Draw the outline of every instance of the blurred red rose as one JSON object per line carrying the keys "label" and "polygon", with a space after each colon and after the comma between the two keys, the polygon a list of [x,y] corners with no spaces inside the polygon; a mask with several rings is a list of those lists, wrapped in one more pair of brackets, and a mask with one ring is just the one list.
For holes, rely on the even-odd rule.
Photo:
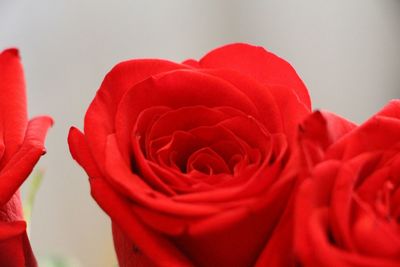
{"label": "blurred red rose", "polygon": [[296,201],[294,239],[295,250],[301,266],[360,267],[391,267],[400,266],[400,101],[396,100],[391,102],[381,111],[359,127],[355,128],[345,121],[323,113],[315,113],[307,119],[304,125],[301,138],[305,154],[312,168],[309,176],[301,186]]}
{"label": "blurred red rose", "polygon": [[37,117],[29,121],[27,118],[27,110],[23,72],[17,49],[10,49],[0,53],[0,266],[5,267],[28,267],[37,266],[35,259],[32,252],[26,232],[26,224],[23,218],[21,203],[18,190],[20,186],[29,175],[39,158],[45,151],[43,142],[47,131],[52,123],[51,117]]}
{"label": "blurred red rose", "polygon": [[291,196],[295,176],[292,172],[293,168],[287,168],[299,123],[310,113],[310,100],[306,88],[292,67],[285,61],[260,47],[243,44],[232,44],[213,50],[199,61],[188,60],[180,64],[158,59],[131,60],[120,63],[108,73],[86,114],[83,134],[77,128],[70,128],[69,141],[71,154],[86,171],[90,179],[92,195],[112,220],[114,240],[120,266],[267,266],[272,257],[286,257],[286,252],[271,253],[268,242]]}

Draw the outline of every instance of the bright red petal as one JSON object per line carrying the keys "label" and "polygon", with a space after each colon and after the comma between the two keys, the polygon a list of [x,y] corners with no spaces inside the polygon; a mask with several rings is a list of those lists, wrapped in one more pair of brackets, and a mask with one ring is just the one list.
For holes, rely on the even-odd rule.
{"label": "bright red petal", "polygon": [[255,78],[264,84],[269,85],[276,85],[286,87],[293,89],[301,102],[309,109],[311,108],[311,101],[307,89],[291,65],[287,62],[274,54],[267,51],[263,48],[241,43],[225,45],[210,52],[200,60],[200,66],[204,68],[218,68],[231,69],[248,75]]}
{"label": "bright red petal", "polygon": [[0,172],[0,205],[4,205],[18,189],[31,172],[36,163],[45,152],[44,143],[47,131],[53,122],[51,118],[47,117],[38,117],[29,121],[24,140],[18,151],[14,154]]}
{"label": "bright red petal", "polygon": [[4,143],[0,145],[0,157],[1,155],[1,145],[4,149],[3,156],[0,160],[0,169],[5,165],[10,158],[16,151],[23,141],[27,123],[27,111],[26,104],[25,85],[22,66],[20,61],[19,54],[17,49],[10,49],[0,53],[0,139],[3,139]]}
{"label": "bright red petal", "polygon": [[317,111],[307,117],[302,123],[299,129],[299,140],[301,148],[301,152],[305,160],[308,167],[311,168],[316,164],[322,160],[327,149],[341,138],[353,130],[357,126],[351,122],[332,113]]}
{"label": "bright red petal", "polygon": [[86,113],[84,130],[90,148],[93,152],[93,156],[100,165],[98,166],[101,170],[104,159],[104,149],[107,135],[111,133],[115,132],[114,125],[115,113],[122,97],[126,91],[138,83],[154,75],[176,69],[182,69],[187,68],[186,66],[162,60],[129,60],[121,63],[117,65],[108,73],[95,97]]}
{"label": "bright red petal", "polygon": [[27,235],[25,231],[26,227],[26,223],[23,221],[17,221],[8,223],[0,222],[0,262],[2,267],[17,267],[21,266],[28,267],[36,267],[37,265],[36,261],[33,254]]}

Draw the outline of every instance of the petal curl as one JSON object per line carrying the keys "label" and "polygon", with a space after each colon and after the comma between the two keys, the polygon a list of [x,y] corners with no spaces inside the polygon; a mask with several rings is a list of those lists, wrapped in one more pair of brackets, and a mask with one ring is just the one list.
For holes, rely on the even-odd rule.
{"label": "petal curl", "polygon": [[399,143],[400,129],[400,101],[392,101],[379,112],[361,125],[356,129],[337,142],[334,146],[331,147],[327,153],[327,158],[334,158],[346,160],[365,152],[389,149],[395,146]]}
{"label": "petal curl", "polygon": [[0,205],[4,205],[12,196],[31,172],[36,163],[45,152],[44,142],[48,129],[53,124],[53,120],[49,117],[44,116],[40,117],[37,117],[29,121],[26,131],[23,143],[17,152],[10,159],[0,172],[0,192],[3,192],[0,196]]}
{"label": "petal curl", "polygon": [[281,58],[265,50],[264,48],[242,43],[237,43],[224,46],[216,49],[210,52],[201,59],[199,63],[202,68],[218,68],[231,69],[248,75],[267,85],[276,85],[293,89],[301,102],[309,109],[311,109],[311,101],[307,90],[304,84],[290,64]]}
{"label": "petal curl", "polygon": [[323,159],[328,148],[354,129],[356,125],[345,119],[332,113],[324,111],[316,111],[305,119],[299,127],[298,136],[302,154],[307,167],[311,168]]}
{"label": "petal curl", "polygon": [[115,131],[115,116],[117,109],[122,97],[126,91],[140,82],[154,75],[176,69],[184,69],[188,67],[165,60],[147,59],[142,60],[132,60],[123,62],[118,64],[107,74],[98,91],[94,99],[88,109],[85,117],[84,130],[88,143],[99,169],[103,170],[104,156],[104,149],[107,136]]}
{"label": "petal curl", "polygon": [[178,108],[188,106],[204,105],[209,107],[228,106],[236,108],[249,115],[257,116],[257,111],[253,104],[245,94],[224,80],[200,72],[184,70],[178,70],[159,75],[146,80],[130,89],[124,96],[119,105],[116,117],[116,133],[120,148],[125,160],[129,163],[129,152],[131,131],[141,111],[152,106],[165,106],[173,108]]}

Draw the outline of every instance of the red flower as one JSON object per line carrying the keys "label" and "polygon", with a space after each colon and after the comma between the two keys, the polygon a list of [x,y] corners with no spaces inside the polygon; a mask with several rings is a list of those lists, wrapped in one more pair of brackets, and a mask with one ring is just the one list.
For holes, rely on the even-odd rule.
{"label": "red flower", "polygon": [[26,223],[24,222],[18,189],[31,172],[34,166],[41,156],[45,151],[43,143],[47,130],[53,122],[49,117],[37,117],[29,121],[27,119],[27,113],[24,78],[17,49],[10,49],[0,53],[0,266],[5,267],[18,267],[25,266],[29,267],[36,266],[36,262],[32,252],[26,232]]}
{"label": "red flower", "polygon": [[199,61],[189,60],[181,64],[156,59],[132,60],[120,63],[108,73],[86,114],[83,134],[75,128],[70,129],[69,140],[71,154],[86,171],[89,176],[93,197],[112,219],[114,240],[120,266],[249,266],[253,265],[264,266],[274,257],[285,257],[285,251],[278,255],[271,253],[267,243],[291,196],[295,176],[287,166],[290,158],[298,125],[310,111],[310,102],[307,90],[293,68],[285,61],[261,48],[243,44],[233,44],[212,51]]}
{"label": "red flower", "polygon": [[400,266],[400,105],[400,101],[396,100],[387,105],[384,109],[360,126],[352,130],[350,124],[337,118],[333,120],[322,113],[316,113],[307,119],[303,132],[302,140],[305,153],[308,157],[311,166],[316,164],[311,170],[309,177],[302,185],[296,199],[295,222],[295,247],[301,266],[386,267]]}

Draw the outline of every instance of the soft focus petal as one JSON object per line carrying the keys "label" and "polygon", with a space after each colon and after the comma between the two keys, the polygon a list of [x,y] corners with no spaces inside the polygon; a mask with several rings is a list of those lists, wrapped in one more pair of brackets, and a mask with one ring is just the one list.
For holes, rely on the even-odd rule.
{"label": "soft focus petal", "polygon": [[332,113],[324,111],[316,111],[307,117],[302,123],[299,128],[299,132],[298,136],[302,155],[305,160],[308,167],[310,168],[321,161],[324,157],[327,149],[345,135],[353,130],[357,126],[349,121]]}
{"label": "soft focus petal", "polygon": [[12,222],[16,221],[23,220],[23,213],[21,200],[19,191],[18,191],[13,194],[13,195],[9,201],[5,204],[1,206],[0,207],[0,222]]}
{"label": "soft focus petal", "polygon": [[400,101],[396,100],[391,102],[379,112],[357,128],[357,129],[353,131],[340,140],[328,151],[327,156],[329,158],[336,158],[346,160],[365,152],[389,149],[391,148],[400,142],[400,117],[399,113],[400,105]]}
{"label": "soft focus petal", "polygon": [[[22,66],[20,61],[18,49],[10,49],[0,53],[0,139],[2,139],[5,150],[2,159],[0,156],[0,169],[5,165],[10,158],[18,149],[24,138],[25,131],[27,126],[27,113],[25,89],[25,84]],[[0,140],[0,147],[2,143]]]}
{"label": "soft focus petal", "polygon": [[101,177],[101,173],[98,169],[93,157],[91,154],[84,134],[75,127],[71,127],[69,132],[68,139],[68,143],[71,155],[84,169],[89,177],[94,178]]}
{"label": "soft focus petal", "polygon": [[393,100],[392,100],[381,110],[375,115],[377,116],[381,116],[399,119],[400,121],[400,99],[395,99]]}
{"label": "soft focus petal", "polygon": [[10,159],[0,172],[0,205],[4,205],[17,190],[30,173],[41,155],[45,154],[44,142],[47,132],[47,131],[53,122],[51,118],[47,117],[38,117],[29,121],[29,122],[22,145],[19,149]]}
{"label": "soft focus petal", "polygon": [[33,254],[25,229],[26,229],[26,223],[23,221],[17,221],[8,223],[0,222],[0,262],[2,267],[36,267],[37,265],[36,261]]}

